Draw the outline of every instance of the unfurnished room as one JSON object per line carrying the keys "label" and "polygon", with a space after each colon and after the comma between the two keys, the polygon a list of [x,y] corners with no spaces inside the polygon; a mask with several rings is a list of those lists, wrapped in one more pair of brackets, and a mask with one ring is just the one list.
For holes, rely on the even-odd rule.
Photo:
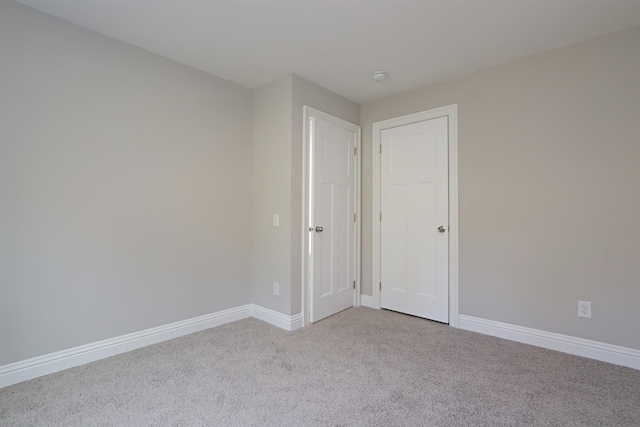
{"label": "unfurnished room", "polygon": [[0,426],[640,426],[640,0],[0,0]]}

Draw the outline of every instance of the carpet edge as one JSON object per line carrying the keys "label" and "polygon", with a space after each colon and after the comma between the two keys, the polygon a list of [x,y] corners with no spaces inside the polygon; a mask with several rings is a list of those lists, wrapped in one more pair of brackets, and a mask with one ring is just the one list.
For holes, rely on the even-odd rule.
{"label": "carpet edge", "polygon": [[240,306],[164,325],[60,351],[0,366],[0,388],[60,371],[154,344],[253,316],[253,304]]}
{"label": "carpet edge", "polygon": [[459,328],[467,330],[544,348],[593,359],[640,370],[640,350],[559,334],[515,325],[466,315],[459,315]]}

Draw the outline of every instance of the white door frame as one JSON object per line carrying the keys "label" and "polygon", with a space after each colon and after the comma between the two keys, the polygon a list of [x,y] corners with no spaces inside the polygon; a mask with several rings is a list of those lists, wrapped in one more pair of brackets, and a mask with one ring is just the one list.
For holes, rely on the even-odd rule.
{"label": "white door frame", "polygon": [[361,127],[357,125],[305,105],[303,109],[303,133],[304,137],[303,148],[303,178],[302,199],[303,203],[302,216],[302,254],[302,273],[301,277],[302,289],[302,326],[309,324],[310,289],[312,282],[313,266],[311,261],[308,257],[311,233],[309,227],[314,226],[310,222],[310,209],[313,181],[311,164],[312,140],[311,117],[317,117],[341,127],[347,128],[357,126],[355,149],[355,211],[356,216],[354,248],[355,252],[355,285],[353,306],[360,306],[361,282],[360,272],[361,258],[361,150]]}
{"label": "white door frame", "polygon": [[381,134],[383,130],[441,117],[448,117],[448,163],[449,185],[449,223],[448,227],[449,243],[449,326],[458,327],[458,273],[459,251],[458,240],[459,236],[458,221],[458,146],[457,123],[457,104],[451,105],[373,123],[373,260],[372,283],[373,281],[372,301],[374,307],[380,308],[381,257],[380,218],[381,207],[380,164],[381,158],[380,154]]}

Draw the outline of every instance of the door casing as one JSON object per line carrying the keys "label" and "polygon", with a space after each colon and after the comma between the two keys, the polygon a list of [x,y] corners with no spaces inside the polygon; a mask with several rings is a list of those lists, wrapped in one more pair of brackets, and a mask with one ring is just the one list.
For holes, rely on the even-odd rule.
{"label": "door casing", "polygon": [[448,154],[449,196],[449,326],[458,327],[458,287],[459,251],[458,240],[459,236],[458,219],[458,159],[457,104],[446,106],[373,123],[373,208],[373,247],[372,278],[373,286],[370,306],[380,309],[381,233],[380,227],[381,197],[380,175],[381,175],[380,154],[381,134],[383,130],[441,117],[448,117],[448,131],[449,135]]}
{"label": "door casing", "polygon": [[305,105],[303,109],[303,118],[304,122],[303,129],[304,140],[303,145],[303,175],[304,179],[303,190],[302,228],[301,232],[303,236],[301,250],[303,255],[302,260],[302,273],[301,277],[302,289],[302,321],[304,326],[309,324],[310,289],[312,277],[312,260],[308,255],[311,235],[309,231],[310,223],[310,209],[313,181],[311,163],[312,144],[310,124],[311,117],[317,117],[340,126],[357,126],[355,162],[355,208],[356,212],[355,237],[355,277],[354,306],[360,306],[361,282],[360,276],[361,254],[360,250],[361,246],[361,130],[360,126]]}

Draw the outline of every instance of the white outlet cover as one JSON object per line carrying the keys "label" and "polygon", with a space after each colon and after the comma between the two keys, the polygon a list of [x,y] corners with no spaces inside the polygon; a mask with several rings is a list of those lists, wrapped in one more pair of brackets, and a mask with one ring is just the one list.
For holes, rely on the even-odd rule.
{"label": "white outlet cover", "polygon": [[591,302],[587,301],[578,301],[578,317],[588,318],[592,318],[591,311]]}
{"label": "white outlet cover", "polygon": [[273,282],[273,293],[275,296],[279,296],[279,283],[277,282]]}
{"label": "white outlet cover", "polygon": [[273,227],[279,227],[279,214],[275,213],[273,215]]}

